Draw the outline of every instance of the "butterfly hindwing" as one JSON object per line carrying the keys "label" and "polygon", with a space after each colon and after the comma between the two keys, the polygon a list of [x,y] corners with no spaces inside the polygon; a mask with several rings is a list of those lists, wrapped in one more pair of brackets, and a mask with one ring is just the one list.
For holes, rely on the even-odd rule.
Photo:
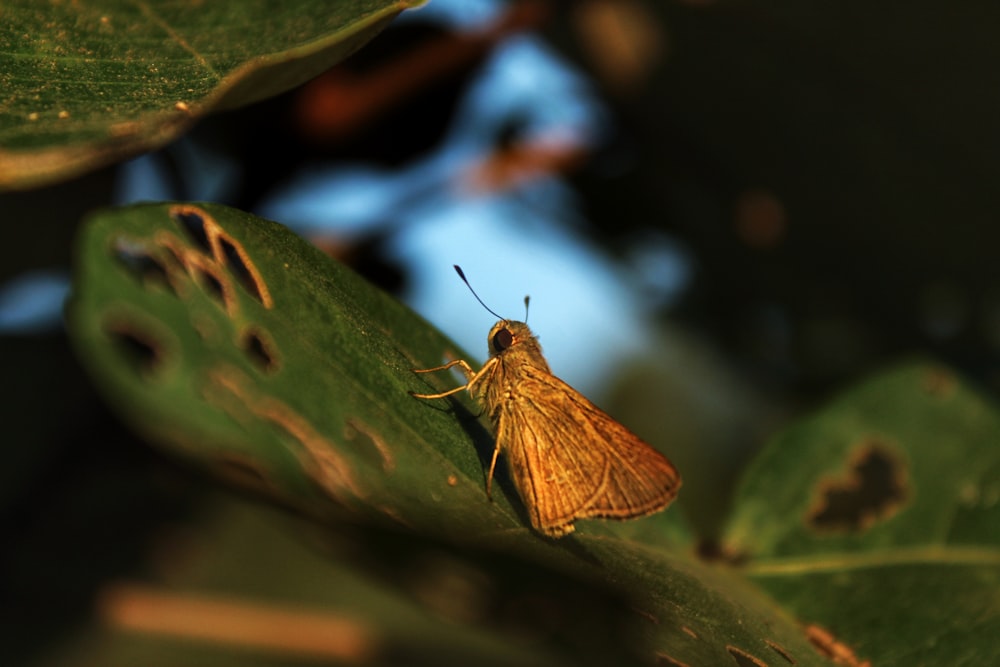
{"label": "butterfly hindwing", "polygon": [[529,511],[533,526],[551,536],[571,532],[574,519],[593,517],[626,519],[650,513],[666,507],[676,494],[680,481],[676,470],[664,457],[557,377],[541,369],[524,367],[497,413],[497,435],[505,450],[514,479]]}

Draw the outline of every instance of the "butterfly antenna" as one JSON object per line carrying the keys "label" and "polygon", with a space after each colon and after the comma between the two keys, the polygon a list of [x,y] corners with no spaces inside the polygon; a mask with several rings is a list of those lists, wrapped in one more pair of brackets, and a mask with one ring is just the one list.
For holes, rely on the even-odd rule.
{"label": "butterfly antenna", "polygon": [[526,295],[524,299],[525,309],[525,316],[524,323],[527,324],[528,316],[529,305],[530,299],[530,295]]}
{"label": "butterfly antenna", "polygon": [[487,306],[486,305],[474,290],[462,270],[458,265],[452,265],[461,279],[462,279],[478,302],[489,312],[501,320],[505,319]]}

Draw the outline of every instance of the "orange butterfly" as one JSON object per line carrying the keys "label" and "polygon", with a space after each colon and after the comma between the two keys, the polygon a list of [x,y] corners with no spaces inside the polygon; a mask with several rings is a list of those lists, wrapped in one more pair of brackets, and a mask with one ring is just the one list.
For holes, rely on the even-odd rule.
{"label": "orange butterfly", "polygon": [[[502,319],[493,326],[488,336],[490,358],[477,373],[463,360],[455,360],[442,366],[414,371],[419,373],[441,371],[457,365],[466,376],[467,384],[437,394],[412,394],[423,399],[442,398],[467,389],[485,408],[493,424],[497,438],[486,486],[488,496],[499,452],[504,449],[516,487],[527,508],[534,529],[550,537],[561,537],[573,531],[575,519],[594,518],[631,519],[663,510],[674,499],[681,485],[680,475],[670,461],[551,372],[535,336],[524,322]],[[460,267],[454,267],[465,281]]]}

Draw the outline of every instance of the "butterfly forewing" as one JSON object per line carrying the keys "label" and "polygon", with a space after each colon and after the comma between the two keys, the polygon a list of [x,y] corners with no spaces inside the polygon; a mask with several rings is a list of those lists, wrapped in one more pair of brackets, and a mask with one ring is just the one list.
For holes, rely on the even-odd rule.
{"label": "butterfly forewing", "polygon": [[543,421],[549,418],[542,405],[522,395],[514,395],[497,412],[498,441],[502,444],[515,483],[529,513],[533,527],[552,536],[572,531],[572,523],[579,513],[605,484],[607,477],[607,459],[599,450],[588,456],[579,456],[577,451],[586,437],[586,428],[580,428],[570,441],[566,427],[570,425],[562,417],[557,421]]}
{"label": "butterfly forewing", "polygon": [[520,365],[496,414],[498,442],[502,443],[515,481],[529,511],[533,525],[541,531],[553,535],[570,533],[574,519],[593,517],[626,519],[641,516],[663,509],[675,497],[680,477],[667,459],[554,375],[529,365]]}

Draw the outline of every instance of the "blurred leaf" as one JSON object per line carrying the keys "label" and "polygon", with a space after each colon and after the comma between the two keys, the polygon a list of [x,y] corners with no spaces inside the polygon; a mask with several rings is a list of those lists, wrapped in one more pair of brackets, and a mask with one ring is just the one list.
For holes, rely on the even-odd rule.
{"label": "blurred leaf", "polygon": [[[335,558],[338,545],[303,540],[303,529],[278,512],[212,493],[198,519],[160,529],[147,576],[108,582],[96,600],[96,620],[87,631],[65,641],[38,663],[38,667],[62,665],[160,665],[193,664],[276,665],[374,662],[381,664],[518,664],[545,665],[544,656],[501,643],[487,633],[460,629],[445,613],[435,613],[420,601],[359,575],[354,567]],[[452,589],[464,591],[458,578],[469,573],[457,571]],[[455,605],[472,603],[463,599]]]}
{"label": "blurred leaf", "polygon": [[[4,594],[0,610],[0,639],[5,665],[28,665],[75,630],[91,616],[93,595],[106,581],[132,575],[144,567],[150,537],[159,525],[188,515],[206,487],[178,466],[171,466],[155,451],[137,445],[137,438],[104,410],[94,409],[97,398],[92,391],[59,396],[65,387],[55,390],[50,400],[57,404],[83,398],[77,405],[54,408],[43,416],[21,401],[10,407],[25,409],[19,419],[33,422],[37,434],[7,439],[3,454],[13,473],[22,475],[13,483],[5,479],[4,495],[15,495],[0,511],[0,528],[4,536],[4,547],[0,552],[0,588]],[[66,373],[40,363],[35,370],[55,384],[68,378]],[[18,450],[34,450],[30,468],[18,459],[29,456]],[[34,393],[27,394],[38,402],[45,402]],[[26,383],[22,388],[29,392],[33,387]]]}
{"label": "blurred leaf", "polygon": [[[479,623],[511,641],[543,647],[567,662],[597,664],[648,662],[652,653],[686,664],[728,664],[736,651],[755,656],[775,655],[774,642],[805,665],[822,663],[795,625],[736,575],[695,561],[674,511],[632,523],[581,522],[578,534],[561,540],[545,540],[530,530],[508,479],[501,475],[494,503],[487,501],[483,488],[484,467],[494,442],[461,400],[432,403],[413,399],[407,392],[450,385],[451,378],[418,378],[410,369],[437,365],[446,354],[466,356],[420,318],[280,226],[219,205],[158,204],[95,213],[82,230],[70,322],[79,353],[113,405],[146,436],[231,478],[237,478],[320,519],[340,536],[360,535],[350,550],[357,565],[406,589],[405,578],[433,553],[430,583],[461,566],[484,573],[489,610],[518,610],[531,641],[510,629],[509,612],[486,615]],[[447,586],[432,586],[430,600],[451,601]]]}
{"label": "blurred leaf", "polygon": [[85,3],[40,3],[21,0],[4,4],[1,32],[0,79],[7,99],[0,120],[0,188],[26,188],[57,181],[165,144],[178,137],[209,111],[244,105],[286,90],[313,77],[359,48],[401,11],[420,2],[404,0],[356,0],[334,3],[303,0],[282,3],[236,0],[189,5],[155,0],[140,3],[118,0]]}
{"label": "blurred leaf", "polygon": [[751,559],[746,573],[805,623],[818,623],[877,665],[907,664],[972,665],[996,664],[1000,659],[1000,517],[1000,413],[944,368],[921,364],[909,366],[870,381],[777,438],[753,463],[737,496],[727,534],[729,549]]}

